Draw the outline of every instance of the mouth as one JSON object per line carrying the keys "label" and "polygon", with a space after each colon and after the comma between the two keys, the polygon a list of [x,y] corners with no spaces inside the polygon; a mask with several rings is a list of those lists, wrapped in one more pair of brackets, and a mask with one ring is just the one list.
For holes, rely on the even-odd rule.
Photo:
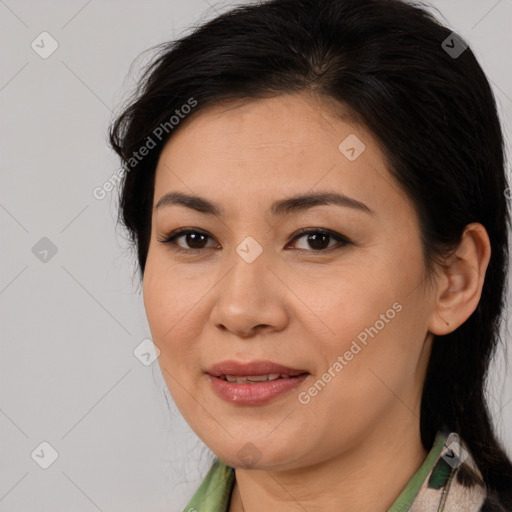
{"label": "mouth", "polygon": [[309,374],[306,370],[297,369],[267,361],[259,361],[248,363],[241,363],[234,361],[227,361],[215,365],[208,370],[210,381],[216,394],[226,401],[236,405],[262,405],[295,388],[306,379]]}
{"label": "mouth", "polygon": [[276,380],[280,378],[289,378],[294,377],[308,373],[306,370],[293,368],[269,361],[257,361],[245,363],[234,361],[225,361],[214,365],[206,372],[212,376],[221,378],[230,382],[259,382],[269,380]]}
{"label": "mouth", "polygon": [[227,381],[231,383],[253,383],[260,382],[273,381],[279,379],[288,379],[293,377],[287,374],[265,374],[263,375],[244,376],[230,375],[220,375],[219,378],[223,380]]}

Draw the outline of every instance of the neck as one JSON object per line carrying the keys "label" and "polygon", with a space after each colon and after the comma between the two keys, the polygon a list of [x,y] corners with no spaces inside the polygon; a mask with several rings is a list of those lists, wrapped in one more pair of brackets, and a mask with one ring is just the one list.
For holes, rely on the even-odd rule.
{"label": "neck", "polygon": [[286,510],[292,512],[340,512],[371,512],[388,510],[407,483],[425,459],[427,452],[422,445],[417,422],[409,423],[395,429],[387,429],[388,435],[382,435],[382,429],[365,436],[358,445],[335,457],[312,466],[283,471],[235,469],[236,481],[232,496],[229,512],[255,512],[261,510]]}

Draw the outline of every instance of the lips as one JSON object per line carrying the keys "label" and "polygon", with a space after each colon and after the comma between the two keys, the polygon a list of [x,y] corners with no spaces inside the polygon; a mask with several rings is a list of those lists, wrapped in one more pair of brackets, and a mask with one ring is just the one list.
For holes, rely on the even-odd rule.
{"label": "lips", "polygon": [[278,378],[287,378],[309,373],[305,370],[292,368],[269,361],[257,361],[246,363],[242,363],[235,361],[225,361],[214,365],[207,371],[210,375],[226,380],[226,376],[239,378],[258,376],[273,376],[278,375]]}
{"label": "lips", "polygon": [[235,406],[260,406],[268,403],[290,392],[301,384],[310,375],[307,371],[286,366],[268,361],[256,361],[248,363],[241,363],[234,361],[225,361],[212,366],[207,372],[209,380],[213,390],[221,399]]}

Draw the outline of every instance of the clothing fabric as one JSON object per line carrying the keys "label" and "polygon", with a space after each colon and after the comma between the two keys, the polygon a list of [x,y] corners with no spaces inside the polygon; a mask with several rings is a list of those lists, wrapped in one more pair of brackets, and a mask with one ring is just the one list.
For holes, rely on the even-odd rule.
{"label": "clothing fabric", "polygon": [[[387,512],[488,512],[506,510],[492,504],[494,501],[487,495],[482,477],[467,446],[457,434],[439,430],[436,436],[434,443],[426,458]],[[235,482],[235,472],[233,468],[224,464],[217,459],[183,512],[228,512],[231,497]]]}

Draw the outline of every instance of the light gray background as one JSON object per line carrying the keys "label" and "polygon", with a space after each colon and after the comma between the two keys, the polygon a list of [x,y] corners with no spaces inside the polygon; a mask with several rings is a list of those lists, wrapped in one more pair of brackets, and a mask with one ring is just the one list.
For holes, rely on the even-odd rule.
{"label": "light gray background", "polygon": [[[135,259],[128,253],[122,231],[115,229],[115,192],[102,200],[94,199],[92,189],[102,185],[120,166],[106,144],[106,132],[113,111],[131,90],[139,68],[135,65],[130,78],[126,78],[133,59],[147,48],[177,36],[194,23],[204,21],[229,7],[230,3],[208,4],[207,0],[137,1],[28,1],[0,0],[1,67],[0,71],[1,147],[0,217],[1,229],[0,306],[2,335],[0,365],[0,511],[19,512],[45,511],[166,512],[181,511],[208,468],[208,453],[173,406],[169,416],[165,396],[165,387],[157,363],[145,367],[132,352],[150,334],[137,281],[132,279]],[[430,3],[441,11],[447,23],[471,44],[495,89],[510,149],[512,122],[512,0],[438,0]],[[499,433],[512,455],[512,395],[510,374],[505,380],[506,358],[502,352],[492,371],[490,400]],[[49,32],[60,47],[44,60],[30,46],[43,30]],[[30,455],[45,440],[58,452],[58,459],[47,469],[42,469]],[[43,262],[33,254],[32,247],[45,236],[57,247],[57,253]],[[43,447],[39,461],[50,455]]]}

